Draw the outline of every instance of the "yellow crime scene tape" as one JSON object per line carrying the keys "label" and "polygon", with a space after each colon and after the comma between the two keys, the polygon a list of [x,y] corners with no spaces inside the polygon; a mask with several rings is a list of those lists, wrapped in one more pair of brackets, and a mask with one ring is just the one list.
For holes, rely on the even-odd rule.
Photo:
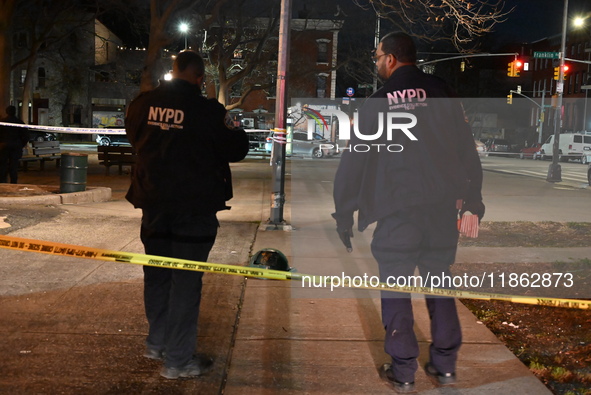
{"label": "yellow crime scene tape", "polygon": [[394,286],[380,283],[376,286],[346,284],[345,282],[333,283],[334,276],[320,276],[261,268],[203,262],[102,249],[45,241],[0,235],[0,248],[13,250],[43,253],[53,255],[73,257],[157,267],[233,275],[274,280],[292,280],[322,282],[328,279],[330,287],[361,289],[379,291],[387,291],[459,298],[508,301],[514,303],[587,310],[591,310],[591,300],[533,297],[477,292],[472,291],[410,286]]}

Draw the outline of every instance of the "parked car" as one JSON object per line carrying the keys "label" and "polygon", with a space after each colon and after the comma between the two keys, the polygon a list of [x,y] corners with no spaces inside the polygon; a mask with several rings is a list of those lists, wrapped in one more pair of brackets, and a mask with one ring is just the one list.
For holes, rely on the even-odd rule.
{"label": "parked car", "polygon": [[[313,133],[313,138],[309,141],[307,132],[295,131],[293,134],[291,144],[291,149],[292,155],[297,155],[310,156],[314,158],[322,158],[326,156],[332,156],[338,154],[338,152],[336,143],[330,141],[319,134]],[[271,131],[266,138],[265,149],[267,152],[271,152],[273,141],[273,132]]]}
{"label": "parked car", "polygon": [[535,143],[530,146],[531,147],[522,148],[519,155],[520,159],[531,158],[535,160],[536,159],[541,158],[540,153],[540,152],[542,145],[541,143]]}
{"label": "parked car", "polygon": [[498,139],[494,138],[496,139],[491,139],[486,142],[487,150],[489,152],[510,152],[511,146],[509,142],[507,140],[503,139]]}
{"label": "parked car", "polygon": [[96,141],[99,145],[104,146],[128,145],[131,145],[125,134],[97,134]]}
{"label": "parked car", "polygon": [[269,130],[255,129],[245,129],[246,132],[249,139],[249,150],[258,151],[264,151],[265,147],[266,139],[269,133]]}
{"label": "parked car", "polygon": [[39,141],[37,142],[46,141],[55,141],[57,140],[57,136],[53,133],[48,132],[40,130],[30,130],[28,131],[29,137],[29,141]]}
{"label": "parked car", "polygon": [[588,166],[587,175],[589,185],[591,186],[591,161]]}
{"label": "parked car", "polygon": [[476,139],[474,139],[477,152],[479,155],[480,156],[488,156],[487,151],[486,145],[481,141]]}

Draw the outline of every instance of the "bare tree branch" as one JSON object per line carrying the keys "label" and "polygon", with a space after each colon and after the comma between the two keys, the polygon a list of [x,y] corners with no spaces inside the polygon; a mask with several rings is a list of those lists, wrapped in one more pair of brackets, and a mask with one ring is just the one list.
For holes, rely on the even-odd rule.
{"label": "bare tree branch", "polygon": [[387,19],[396,26],[422,39],[430,41],[439,40],[449,40],[459,51],[469,51],[474,44],[475,39],[493,30],[494,26],[505,21],[507,16],[512,10],[504,10],[505,4],[503,0],[486,0],[482,1],[468,0],[353,0],[355,4],[365,9],[373,9],[380,18]]}

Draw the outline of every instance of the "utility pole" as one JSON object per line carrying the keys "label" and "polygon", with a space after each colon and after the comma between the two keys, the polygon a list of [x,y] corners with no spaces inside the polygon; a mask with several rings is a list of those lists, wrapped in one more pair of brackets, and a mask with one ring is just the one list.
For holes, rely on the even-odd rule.
{"label": "utility pole", "polygon": [[559,55],[560,57],[559,75],[556,87],[557,99],[557,106],[555,110],[554,127],[553,157],[552,162],[549,166],[547,177],[547,182],[558,182],[562,181],[561,176],[561,167],[558,163],[559,151],[560,130],[562,126],[562,106],[564,86],[564,75],[565,53],[568,18],[568,0],[564,0],[563,22],[562,29],[561,51]]}
{"label": "utility pole", "polygon": [[287,89],[287,74],[289,62],[290,40],[291,0],[282,0],[281,7],[279,34],[278,63],[276,92],[275,124],[273,148],[271,161],[273,170],[272,175],[272,187],[271,206],[269,224],[273,225],[277,228],[285,223],[283,216],[283,212],[285,200],[285,169],[286,147]]}
{"label": "utility pole", "polygon": [[546,92],[544,88],[542,96],[541,104],[539,104],[534,100],[524,94],[519,90],[510,90],[510,93],[519,95],[527,99],[535,104],[540,110],[540,115],[538,118],[538,143],[542,144],[542,133],[543,125],[545,117],[544,115],[545,107],[544,101]]}
{"label": "utility pole", "polygon": [[[374,37],[374,47],[376,50],[378,46],[380,41],[380,17],[379,12],[376,11],[376,23]],[[378,79],[377,72],[375,72],[373,78],[373,90],[374,94],[377,90],[378,88]]]}

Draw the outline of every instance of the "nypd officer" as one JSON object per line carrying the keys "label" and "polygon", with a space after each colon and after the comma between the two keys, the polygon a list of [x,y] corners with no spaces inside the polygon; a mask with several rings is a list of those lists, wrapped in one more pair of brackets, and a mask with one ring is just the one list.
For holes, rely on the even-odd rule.
{"label": "nypd officer", "polygon": [[[229,162],[241,161],[248,153],[248,139],[244,130],[230,128],[225,120],[227,111],[218,101],[205,99],[201,93],[204,76],[204,62],[200,55],[191,50],[179,53],[173,64],[173,80],[163,82],[155,89],[141,94],[130,104],[126,119],[126,133],[137,154],[137,163],[134,170],[132,182],[126,197],[135,207],[142,209],[141,238],[147,254],[205,262],[214,243],[219,225],[215,212],[229,208],[225,205],[232,195]],[[146,315],[149,325],[145,357],[164,361],[160,375],[169,379],[196,377],[212,369],[212,359],[195,352],[203,273],[199,272],[144,266],[144,298]]]}
{"label": "nypd officer", "polygon": [[[395,32],[382,37],[374,56],[378,73],[384,84],[362,107],[359,117],[359,131],[354,133],[342,158],[335,178],[334,195],[337,230],[342,241],[350,252],[354,211],[358,211],[358,228],[361,232],[371,223],[377,222],[371,245],[372,253],[378,264],[381,281],[404,278],[410,279],[418,267],[426,287],[430,285],[428,276],[446,276],[455,259],[458,238],[457,223],[458,209],[470,211],[481,218],[484,214],[481,192],[482,170],[469,125],[465,121],[462,108],[451,90],[442,80],[422,72],[416,65],[416,49],[412,38],[405,33]],[[385,330],[385,352],[391,356],[391,362],[381,367],[380,376],[398,392],[413,392],[419,349],[413,328],[413,316],[410,295],[391,292],[382,292],[382,320]],[[424,368],[439,385],[454,384],[457,354],[462,342],[461,332],[454,298],[426,297],[431,323],[432,344],[429,349],[429,361]],[[374,147],[398,146],[396,150],[355,150],[356,144],[363,143],[367,146],[368,140],[373,140]]]}

